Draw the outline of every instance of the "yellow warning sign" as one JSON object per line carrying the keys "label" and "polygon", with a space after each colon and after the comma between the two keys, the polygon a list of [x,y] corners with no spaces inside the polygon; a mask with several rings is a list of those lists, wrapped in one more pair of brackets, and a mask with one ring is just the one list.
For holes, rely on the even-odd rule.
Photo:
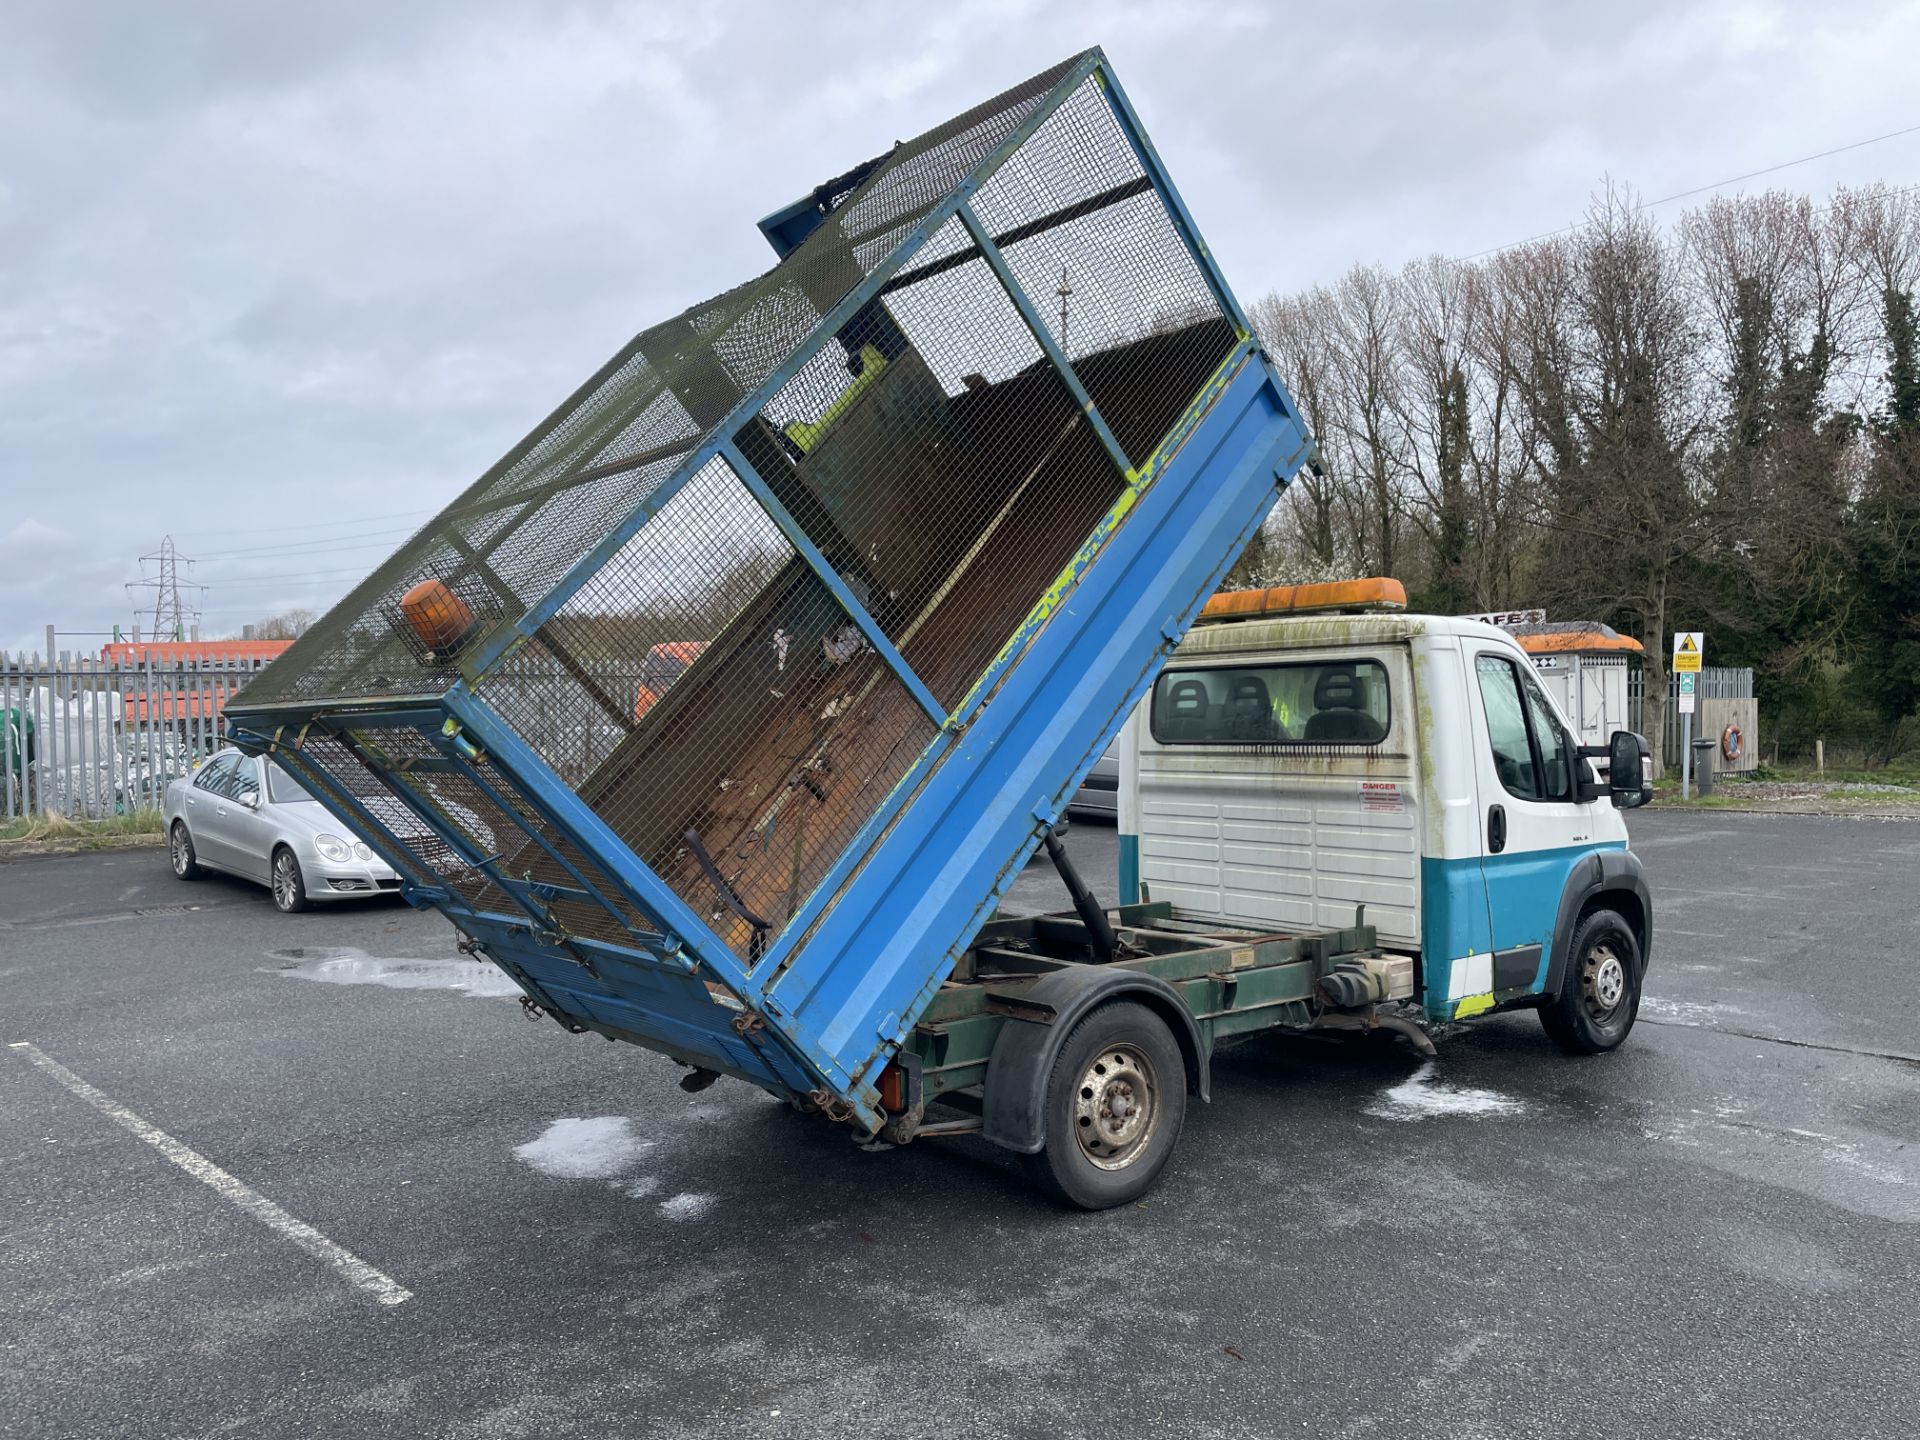
{"label": "yellow warning sign", "polygon": [[1703,632],[1676,632],[1674,636],[1673,662],[1672,669],[1674,673],[1698,673],[1702,667],[1704,646],[1703,641]]}

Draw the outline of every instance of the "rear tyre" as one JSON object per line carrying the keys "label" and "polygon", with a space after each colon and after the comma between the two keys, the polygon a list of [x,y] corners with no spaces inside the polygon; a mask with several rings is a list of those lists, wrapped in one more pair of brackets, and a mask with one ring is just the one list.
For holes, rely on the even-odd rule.
{"label": "rear tyre", "polygon": [[1641,997],[1642,965],[1639,945],[1631,928],[1617,911],[1602,909],[1588,914],[1576,928],[1560,992],[1539,1011],[1543,1026],[1554,1042],[1569,1053],[1589,1055],[1612,1050],[1624,1041],[1635,1023]]}
{"label": "rear tyre", "polygon": [[296,857],[291,849],[283,846],[274,851],[271,866],[271,891],[276,907],[284,913],[296,913],[306,910],[309,905],[302,872]]}
{"label": "rear tyre", "polygon": [[1170,1158],[1182,1128],[1187,1096],[1184,1057],[1168,1025],[1149,1008],[1136,1002],[1120,1001],[1098,1008],[1077,1025],[1059,1051],[1049,1076],[1044,1104],[1045,1142],[1040,1152],[1020,1157],[1032,1181],[1057,1199],[1090,1210],[1106,1209],[1138,1199],[1154,1185]]}
{"label": "rear tyre", "polygon": [[191,881],[200,879],[206,872],[197,864],[197,857],[185,822],[176,820],[169,833],[169,846],[171,867],[177,879]]}

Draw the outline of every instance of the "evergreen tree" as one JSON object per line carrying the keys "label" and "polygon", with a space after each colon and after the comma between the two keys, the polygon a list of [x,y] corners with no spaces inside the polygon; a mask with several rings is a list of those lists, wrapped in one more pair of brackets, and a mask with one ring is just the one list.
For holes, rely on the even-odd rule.
{"label": "evergreen tree", "polygon": [[1429,582],[1420,600],[1421,607],[1443,614],[1465,613],[1477,608],[1471,556],[1474,534],[1465,474],[1470,435],[1467,382],[1460,365],[1452,365],[1435,406],[1439,424],[1434,460],[1438,478],[1438,492],[1431,534]]}
{"label": "evergreen tree", "polygon": [[1886,729],[1882,760],[1897,752],[1903,723],[1920,707],[1920,341],[1913,293],[1889,288],[1883,296],[1888,391],[1885,406],[1871,420],[1873,451],[1867,482],[1855,505],[1853,519],[1855,578],[1860,600],[1856,632],[1858,658],[1853,668],[1853,684]]}

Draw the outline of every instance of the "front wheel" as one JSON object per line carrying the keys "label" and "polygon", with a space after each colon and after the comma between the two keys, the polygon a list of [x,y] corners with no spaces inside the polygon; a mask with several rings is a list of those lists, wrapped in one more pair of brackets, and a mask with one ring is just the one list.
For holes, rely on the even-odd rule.
{"label": "front wheel", "polygon": [[1136,1002],[1120,1001],[1100,1007],[1078,1024],[1059,1051],[1049,1077],[1044,1105],[1045,1143],[1039,1152],[1021,1158],[1034,1182],[1059,1199],[1088,1210],[1111,1208],[1137,1199],[1151,1188],[1170,1158],[1183,1124],[1186,1101],[1186,1076],[1182,1052],[1168,1026],[1150,1008]]}
{"label": "front wheel", "polygon": [[1590,1055],[1612,1050],[1623,1042],[1634,1025],[1641,997],[1642,964],[1638,942],[1630,926],[1618,912],[1602,909],[1587,915],[1576,928],[1559,993],[1540,1010],[1542,1024],[1553,1041],[1569,1053]]}
{"label": "front wheel", "polygon": [[292,850],[283,846],[274,852],[271,873],[271,890],[275,906],[284,913],[296,913],[306,910],[309,904],[299,863]]}
{"label": "front wheel", "polygon": [[169,833],[169,847],[172,870],[178,879],[188,881],[200,879],[204,872],[198,863],[191,838],[184,821],[176,820]]}

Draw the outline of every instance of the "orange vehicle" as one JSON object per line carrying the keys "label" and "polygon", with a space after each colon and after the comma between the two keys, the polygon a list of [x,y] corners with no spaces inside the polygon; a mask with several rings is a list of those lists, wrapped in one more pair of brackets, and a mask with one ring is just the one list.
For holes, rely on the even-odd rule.
{"label": "orange vehicle", "polygon": [[706,647],[706,641],[663,642],[650,647],[642,663],[633,712],[635,720],[640,720]]}

